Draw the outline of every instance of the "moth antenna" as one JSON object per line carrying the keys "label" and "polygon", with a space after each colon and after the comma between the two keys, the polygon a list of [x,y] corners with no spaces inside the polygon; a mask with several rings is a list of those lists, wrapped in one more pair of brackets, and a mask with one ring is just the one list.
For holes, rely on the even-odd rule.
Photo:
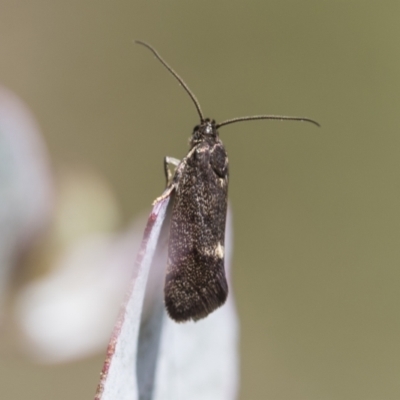
{"label": "moth antenna", "polygon": [[256,115],[254,116],[248,116],[235,118],[228,120],[216,125],[217,129],[223,126],[234,123],[243,121],[258,120],[266,119],[273,120],[281,120],[298,121],[309,122],[319,127],[320,127],[320,124],[314,120],[308,118],[300,117],[283,116],[271,115]]}
{"label": "moth antenna", "polygon": [[196,97],[189,88],[183,80],[164,60],[152,46],[142,41],[136,40],[135,39],[135,43],[139,44],[145,47],[151,51],[154,55],[164,66],[178,81],[190,97],[192,100],[200,117],[201,123],[205,122],[204,121],[204,117],[199,103]]}

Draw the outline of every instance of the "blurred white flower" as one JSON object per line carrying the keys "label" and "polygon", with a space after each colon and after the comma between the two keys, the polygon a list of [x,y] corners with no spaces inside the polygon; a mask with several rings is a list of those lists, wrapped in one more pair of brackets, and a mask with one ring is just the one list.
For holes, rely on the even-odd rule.
{"label": "blurred white flower", "polygon": [[8,286],[12,268],[16,266],[20,258],[42,233],[43,229],[49,221],[52,210],[53,198],[53,185],[50,169],[50,164],[46,148],[35,120],[25,105],[10,91],[0,86],[0,321],[5,293]]}
{"label": "blurred white flower", "polygon": [[67,253],[47,276],[28,285],[19,296],[16,312],[17,318],[24,334],[24,348],[39,362],[64,362],[94,354],[103,350],[109,338],[132,272],[139,239],[138,231],[134,228],[125,234],[117,235],[93,235],[77,244]]}
{"label": "blurred white flower", "polygon": [[108,340],[131,275],[144,224],[139,222],[123,233],[112,233],[118,225],[120,218],[118,206],[112,191],[104,180],[96,173],[86,168],[77,168],[70,170],[64,170],[57,178],[58,193],[52,227],[44,244],[44,261],[48,263],[46,274],[25,286],[18,294],[15,307],[15,318],[22,332],[21,342],[23,347],[37,362],[65,362],[80,358],[102,351]]}

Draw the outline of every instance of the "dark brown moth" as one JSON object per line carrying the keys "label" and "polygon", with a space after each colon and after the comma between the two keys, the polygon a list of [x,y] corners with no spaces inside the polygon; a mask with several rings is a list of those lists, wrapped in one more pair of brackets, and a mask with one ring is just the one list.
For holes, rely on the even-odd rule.
{"label": "dark brown moth", "polygon": [[[307,118],[269,115],[260,115],[234,118],[218,124],[214,121],[204,117],[197,99],[177,73],[163,60],[156,50],[146,43],[139,41],[135,41],[150,50],[155,56],[179,82],[191,98],[200,117],[200,124],[193,129],[188,155],[180,161],[166,156],[164,163],[168,189],[163,196],[173,195],[173,199],[168,248],[168,257],[164,292],[166,309],[170,317],[177,322],[196,321],[203,318],[225,303],[228,293],[228,286],[224,267],[225,231],[229,174],[227,153],[217,131],[220,127],[233,123],[243,121],[265,119],[304,121],[320,126],[316,121]],[[171,163],[176,167],[173,175],[168,168]]]}

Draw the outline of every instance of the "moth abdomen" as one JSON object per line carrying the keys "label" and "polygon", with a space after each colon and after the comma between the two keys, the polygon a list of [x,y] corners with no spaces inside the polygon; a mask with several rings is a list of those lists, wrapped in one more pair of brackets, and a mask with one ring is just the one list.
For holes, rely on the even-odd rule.
{"label": "moth abdomen", "polygon": [[190,276],[183,274],[178,270],[167,273],[166,281],[164,290],[165,296],[165,305],[168,313],[171,318],[178,322],[184,322],[190,320],[196,321],[203,318],[225,303],[228,293],[228,287],[224,272],[216,275],[206,277],[203,275],[209,275],[210,269],[212,269],[212,265],[206,266],[201,266],[203,273],[201,277],[195,274]]}

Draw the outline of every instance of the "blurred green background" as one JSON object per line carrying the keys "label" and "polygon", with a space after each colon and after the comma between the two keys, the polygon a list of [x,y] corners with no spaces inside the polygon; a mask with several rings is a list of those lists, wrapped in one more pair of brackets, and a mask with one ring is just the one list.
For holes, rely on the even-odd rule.
{"label": "blurred green background", "polygon": [[[14,91],[30,106],[42,129],[55,165],[87,163],[101,172],[114,186],[126,222],[146,208],[164,187],[162,161],[165,154],[180,158],[187,152],[187,140],[199,119],[188,97],[145,48],[133,45],[133,38],[150,42],[181,75],[199,99],[206,115],[219,121],[238,116],[264,113],[306,116],[320,121],[321,129],[305,123],[264,121],[235,124],[220,131],[230,157],[230,198],[234,219],[234,289],[241,322],[241,399],[305,400],[338,399],[400,399],[400,259],[399,162],[400,52],[400,3],[395,1],[198,1],[103,1],[71,0],[67,2],[3,0],[0,5],[0,83]],[[0,358],[1,399],[91,399],[94,395],[104,356],[57,367],[38,366],[3,346]]]}

